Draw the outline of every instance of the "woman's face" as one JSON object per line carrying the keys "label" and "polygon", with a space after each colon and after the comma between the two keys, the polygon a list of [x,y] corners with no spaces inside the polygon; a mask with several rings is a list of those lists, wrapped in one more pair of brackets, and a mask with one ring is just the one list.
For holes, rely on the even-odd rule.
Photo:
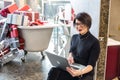
{"label": "woman's face", "polygon": [[80,21],[76,19],[75,23],[75,27],[80,34],[83,35],[87,33],[89,29],[88,28],[85,24],[81,23]]}

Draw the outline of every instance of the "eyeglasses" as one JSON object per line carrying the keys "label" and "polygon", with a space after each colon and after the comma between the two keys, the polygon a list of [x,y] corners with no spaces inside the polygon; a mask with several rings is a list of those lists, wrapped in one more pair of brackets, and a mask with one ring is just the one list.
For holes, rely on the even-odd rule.
{"label": "eyeglasses", "polygon": [[85,24],[81,23],[75,23],[75,26],[83,26]]}

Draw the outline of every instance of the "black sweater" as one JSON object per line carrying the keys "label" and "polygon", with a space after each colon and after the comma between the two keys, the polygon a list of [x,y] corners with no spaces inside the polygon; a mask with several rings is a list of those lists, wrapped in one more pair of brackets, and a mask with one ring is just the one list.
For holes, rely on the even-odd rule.
{"label": "black sweater", "polygon": [[99,56],[100,51],[100,47],[98,39],[93,36],[90,32],[88,32],[84,35],[76,34],[72,36],[70,50],[69,52],[71,52],[73,56],[76,63],[78,63],[82,64],[86,66],[89,65],[93,66],[93,69]]}

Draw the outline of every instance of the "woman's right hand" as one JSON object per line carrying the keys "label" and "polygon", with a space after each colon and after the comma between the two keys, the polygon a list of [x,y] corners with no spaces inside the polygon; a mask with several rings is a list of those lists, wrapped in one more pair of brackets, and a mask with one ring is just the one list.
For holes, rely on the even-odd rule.
{"label": "woman's right hand", "polygon": [[73,64],[74,63],[74,59],[73,58],[72,53],[69,53],[68,58],[67,59],[69,64]]}

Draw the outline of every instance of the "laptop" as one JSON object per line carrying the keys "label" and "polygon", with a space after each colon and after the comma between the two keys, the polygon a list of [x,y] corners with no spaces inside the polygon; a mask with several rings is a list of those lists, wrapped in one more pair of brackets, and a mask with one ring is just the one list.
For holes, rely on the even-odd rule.
{"label": "laptop", "polygon": [[48,52],[46,52],[46,54],[52,65],[60,68],[64,70],[66,70],[66,67],[71,67],[77,69],[82,69],[86,67],[86,66],[79,64],[75,63],[71,65],[69,64],[66,58],[62,57],[52,53]]}

